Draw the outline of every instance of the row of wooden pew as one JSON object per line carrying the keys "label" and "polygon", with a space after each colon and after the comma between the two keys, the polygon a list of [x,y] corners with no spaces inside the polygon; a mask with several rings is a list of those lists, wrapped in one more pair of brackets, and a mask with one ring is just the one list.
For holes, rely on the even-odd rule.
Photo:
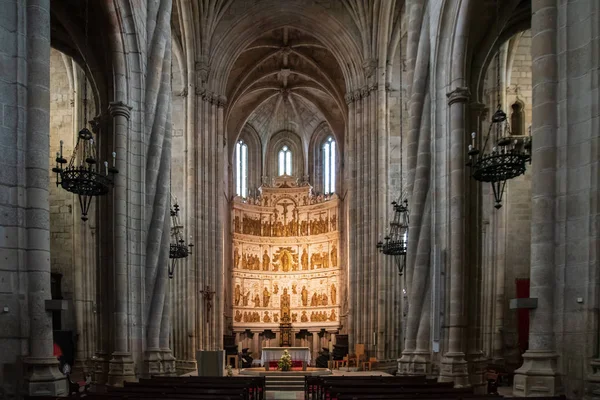
{"label": "row of wooden pew", "polygon": [[[305,381],[305,400],[361,400],[365,399],[380,400],[458,400],[466,399],[471,400],[504,400],[508,399],[498,395],[485,395],[475,394],[472,388],[454,388],[452,382],[439,382],[435,379],[428,379],[424,376],[328,376],[314,377],[306,376]],[[545,398],[544,400],[564,400],[565,396]]]}
{"label": "row of wooden pew", "polygon": [[[125,382],[123,387],[107,387],[107,392],[103,393],[88,392],[83,398],[87,400],[171,400],[265,400],[265,377],[154,377],[150,379],[141,379],[137,382]],[[49,400],[51,397],[29,397],[25,400]]]}

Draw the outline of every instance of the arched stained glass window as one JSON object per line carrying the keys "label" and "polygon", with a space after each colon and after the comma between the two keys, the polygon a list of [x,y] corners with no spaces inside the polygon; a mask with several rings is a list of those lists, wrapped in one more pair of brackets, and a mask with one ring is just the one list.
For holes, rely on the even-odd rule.
{"label": "arched stained glass window", "polygon": [[336,171],[335,167],[336,161],[336,143],[334,139],[330,135],[325,141],[323,148],[323,165],[324,193],[326,194],[335,193],[335,183],[336,177],[335,175]]}
{"label": "arched stained glass window", "polygon": [[248,146],[241,140],[236,143],[235,153],[236,183],[235,187],[236,189],[236,195],[246,198],[247,197],[248,179]]}
{"label": "arched stained glass window", "polygon": [[283,146],[281,150],[279,151],[278,156],[278,176],[288,175],[292,175],[292,155],[291,151],[287,146]]}

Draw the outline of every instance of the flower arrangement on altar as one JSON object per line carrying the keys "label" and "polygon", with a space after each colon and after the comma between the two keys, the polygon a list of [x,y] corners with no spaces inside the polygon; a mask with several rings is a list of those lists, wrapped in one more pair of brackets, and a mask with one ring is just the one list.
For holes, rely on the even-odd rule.
{"label": "flower arrangement on altar", "polygon": [[292,366],[292,360],[288,350],[284,350],[283,354],[278,362],[278,369],[282,371],[290,371]]}
{"label": "flower arrangement on altar", "polygon": [[226,368],[227,374],[228,377],[232,377],[233,375],[233,371],[231,365],[228,364]]}

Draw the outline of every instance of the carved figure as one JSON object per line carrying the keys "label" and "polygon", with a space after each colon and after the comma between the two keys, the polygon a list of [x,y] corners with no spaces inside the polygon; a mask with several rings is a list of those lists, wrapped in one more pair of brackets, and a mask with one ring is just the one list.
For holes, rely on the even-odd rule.
{"label": "carved figure", "polygon": [[337,228],[337,215],[335,214],[334,213],[331,217],[331,222],[330,220],[331,226],[331,231],[335,231]]}
{"label": "carved figure", "polygon": [[256,308],[260,307],[261,302],[260,297],[258,294],[256,294],[253,300],[254,304],[255,309]]}
{"label": "carved figure", "polygon": [[247,292],[246,294],[242,296],[243,298],[243,306],[248,306],[249,302],[249,300],[250,292]]}
{"label": "carved figure", "polygon": [[306,314],[306,311],[302,311],[301,322],[308,322],[308,318]]}
{"label": "carved figure", "polygon": [[280,297],[280,302],[281,314],[282,318],[285,318],[286,314],[287,315],[289,319],[290,313],[290,296],[287,291],[287,288],[284,288],[283,294]]}
{"label": "carved figure", "polygon": [[279,315],[278,313],[274,313],[273,320],[274,318],[274,322],[279,322]]}
{"label": "carved figure", "polygon": [[330,321],[335,321],[336,319],[336,315],[335,310],[332,310],[330,315],[329,318]]}
{"label": "carved figure", "polygon": [[336,305],[337,294],[337,290],[335,284],[332,284],[331,287],[331,301],[332,305]]}
{"label": "carved figure", "polygon": [[234,303],[237,307],[239,305],[241,298],[241,289],[239,284],[237,284],[234,291]]}
{"label": "carved figure", "polygon": [[333,243],[330,254],[331,258],[331,265],[332,267],[336,267],[337,265],[337,249],[335,245]]}
{"label": "carved figure", "polygon": [[323,293],[322,296],[321,301],[321,305],[326,306],[328,305],[328,297],[326,293]]}
{"label": "carved figure", "polygon": [[240,257],[238,248],[236,245],[234,252],[234,268],[239,268]]}
{"label": "carved figure", "polygon": [[274,285],[273,292],[274,294],[278,294],[278,289],[279,291],[278,285],[276,282]]}
{"label": "carved figure", "polygon": [[268,323],[272,322],[271,321],[271,317],[269,316],[269,312],[267,311],[265,311],[264,314],[263,322]]}
{"label": "carved figure", "polygon": [[246,254],[243,254],[241,258],[242,262],[241,265],[242,269],[246,269],[247,267],[247,258]]}
{"label": "carved figure", "polygon": [[294,284],[292,286],[292,292],[293,294],[297,294],[297,286],[298,285]]}
{"label": "carved figure", "polygon": [[296,323],[297,321],[297,315],[298,314],[294,313],[292,315],[292,323]]}
{"label": "carved figure", "polygon": [[241,312],[239,311],[241,310],[237,310],[236,313],[235,317],[234,318],[235,322],[241,322],[242,318],[243,317]]}
{"label": "carved figure", "polygon": [[267,254],[267,250],[265,250],[263,256],[262,267],[263,265],[263,271],[269,271],[270,259],[269,255]]}
{"label": "carved figure", "polygon": [[267,307],[269,306],[270,296],[271,296],[267,288],[265,287],[263,291],[263,307]]}
{"label": "carved figure", "polygon": [[240,224],[240,220],[239,216],[236,215],[234,218],[234,232],[237,233],[241,233]]}
{"label": "carved figure", "polygon": [[318,298],[317,293],[316,294],[315,292],[311,298],[311,306],[318,306]]}
{"label": "carved figure", "polygon": [[305,286],[303,286],[301,293],[302,304],[303,306],[307,306],[308,304],[308,292]]}
{"label": "carved figure", "polygon": [[291,262],[289,254],[286,252],[285,251],[281,257],[281,261],[282,269],[284,272],[289,272]]}
{"label": "carved figure", "polygon": [[301,258],[302,271],[303,270],[308,270],[308,254],[305,247],[305,249],[303,249],[303,252]]}

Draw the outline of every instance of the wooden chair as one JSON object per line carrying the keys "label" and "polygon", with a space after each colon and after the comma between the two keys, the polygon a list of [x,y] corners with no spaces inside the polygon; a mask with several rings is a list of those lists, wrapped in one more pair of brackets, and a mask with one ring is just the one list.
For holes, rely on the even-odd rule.
{"label": "wooden chair", "polygon": [[358,343],[356,344],[355,345],[355,353],[350,356],[348,364],[348,367],[350,367],[350,363],[353,362],[357,369],[358,368],[359,368],[361,361],[364,359],[365,355],[365,345],[363,344]]}
{"label": "wooden chair", "polygon": [[370,372],[372,369],[372,364],[373,364],[377,362],[377,358],[375,357],[370,357],[368,361],[363,361],[362,364],[362,369],[366,371],[366,367],[368,366]]}
{"label": "wooden chair", "polygon": [[334,363],[334,368],[339,370],[340,366],[343,367],[345,366],[348,367],[349,363],[349,356],[347,355],[341,360],[335,360]]}

